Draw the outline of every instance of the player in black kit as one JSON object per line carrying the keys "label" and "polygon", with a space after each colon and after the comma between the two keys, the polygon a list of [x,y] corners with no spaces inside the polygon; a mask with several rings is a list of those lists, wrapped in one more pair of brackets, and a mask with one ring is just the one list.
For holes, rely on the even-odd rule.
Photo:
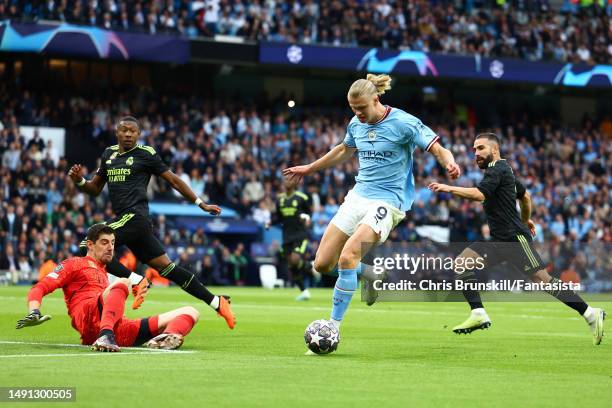
{"label": "player in black kit", "polygon": [[[560,280],[549,275],[544,264],[532,243],[532,235],[535,235],[535,225],[531,219],[531,199],[529,194],[521,183],[516,179],[510,166],[500,155],[500,143],[498,137],[491,133],[484,133],[477,136],[473,146],[477,165],[485,170],[483,178],[477,187],[469,188],[457,187],[433,182],[428,187],[435,192],[447,192],[461,198],[482,202],[493,240],[487,243],[474,242],[460,254],[457,258],[470,259],[486,259],[485,265],[489,266],[503,262],[511,263],[535,282],[550,283],[547,292],[582,315],[591,328],[594,345],[600,344],[603,336],[603,326],[605,315],[605,310],[588,306],[581,297],[571,290],[561,288]],[[464,322],[452,329],[456,333],[470,333],[475,330],[490,327],[491,322],[483,306],[478,291],[464,289],[463,293],[469,303],[472,310],[470,317]],[[477,282],[474,270],[457,273],[457,278],[465,282]],[[515,206],[518,198],[521,211],[520,218]]]}
{"label": "player in black kit", "polygon": [[276,205],[276,212],[273,217],[272,224],[281,223],[283,233],[282,258],[287,261],[287,266],[291,274],[292,279],[299,288],[301,293],[295,300],[309,300],[310,294],[305,285],[304,278],[309,275],[313,275],[314,273],[311,262],[307,258],[307,249],[309,240],[308,228],[311,222],[310,218],[311,210],[311,201],[308,195],[297,190],[297,182],[285,178],[284,183],[285,192],[278,195]]}
{"label": "player in black kit", "polygon": [[[235,322],[235,316],[231,310],[229,297],[213,295],[191,272],[177,265],[170,260],[161,244],[154,234],[149,217],[148,199],[146,193],[151,175],[159,176],[165,180],[186,199],[194,203],[204,211],[214,215],[220,214],[221,209],[217,206],[204,203],[182,180],[167,167],[153,147],[136,144],[141,131],[138,120],[129,116],[120,119],[116,126],[118,144],[105,149],[102,155],[100,167],[90,181],[81,176],[82,168],[78,163],[70,168],[69,175],[74,183],[85,193],[95,196],[99,195],[105,184],[108,184],[109,197],[116,217],[105,223],[115,230],[116,246],[126,245],[134,254],[138,260],[154,268],[164,277],[178,284],[183,290],[204,301],[226,320],[229,327],[233,329]],[[107,272],[119,277],[129,277],[132,273],[115,258],[107,266]],[[147,285],[145,278],[139,284],[134,286],[136,299],[133,308],[138,307],[143,300]]]}

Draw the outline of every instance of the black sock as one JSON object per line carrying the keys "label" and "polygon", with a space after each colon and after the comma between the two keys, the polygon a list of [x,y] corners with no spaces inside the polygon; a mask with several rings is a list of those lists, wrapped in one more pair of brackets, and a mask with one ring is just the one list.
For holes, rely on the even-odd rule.
{"label": "black sock", "polygon": [[113,330],[108,329],[105,329],[101,330],[98,336],[99,337],[101,337],[105,335],[112,335],[114,334]]}
{"label": "black sock", "polygon": [[[479,292],[476,290],[463,290],[462,292],[465,298],[469,304],[472,311],[473,310],[479,308],[484,308],[481,299]],[[473,284],[477,282],[474,272],[470,271],[467,271],[458,275],[457,279],[467,283]]]}
{"label": "black sock", "polygon": [[[587,309],[588,305],[580,296],[574,292],[570,290],[549,290],[545,291],[557,299],[576,311],[582,316]],[[559,285],[562,282],[557,278],[553,277],[550,283]]]}
{"label": "black sock", "polygon": [[299,279],[298,279],[294,281],[296,285],[297,285],[301,292],[305,290],[305,286],[303,280]]}
{"label": "black sock", "polygon": [[305,290],[304,280],[304,276],[301,268],[301,264],[298,266],[290,266],[290,272],[293,282],[297,285],[300,290],[301,291]]}
{"label": "black sock", "polygon": [[113,275],[122,278],[129,278],[132,272],[122,264],[119,261],[115,255],[110,263],[106,265],[106,270]]}
{"label": "black sock", "polygon": [[170,280],[179,285],[185,291],[197,298],[202,300],[210,305],[214,298],[214,295],[189,271],[173,263],[171,263],[159,272],[161,276]]}
{"label": "black sock", "polygon": [[312,263],[309,261],[304,261],[303,264],[302,269],[304,276],[311,276],[313,275],[312,270],[313,270]]}

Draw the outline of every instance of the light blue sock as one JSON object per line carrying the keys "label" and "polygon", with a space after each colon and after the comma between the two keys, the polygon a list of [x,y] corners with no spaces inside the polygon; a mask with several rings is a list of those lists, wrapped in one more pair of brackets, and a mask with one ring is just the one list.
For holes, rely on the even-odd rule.
{"label": "light blue sock", "polygon": [[[363,264],[360,262],[357,267],[356,269],[357,273],[356,271],[358,278],[363,272],[364,264]],[[338,271],[338,267],[337,264],[329,275],[330,276],[339,276]]]}
{"label": "light blue sock", "polygon": [[357,269],[338,269],[339,276],[336,282],[333,293],[333,304],[331,316],[331,319],[335,321],[342,321],[354,293],[358,286],[357,273]]}

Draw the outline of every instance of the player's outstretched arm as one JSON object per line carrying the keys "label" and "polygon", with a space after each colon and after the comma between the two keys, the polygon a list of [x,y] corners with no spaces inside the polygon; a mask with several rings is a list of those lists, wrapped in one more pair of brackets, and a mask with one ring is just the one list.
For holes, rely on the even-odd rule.
{"label": "player's outstretched arm", "polygon": [[452,186],[440,183],[433,182],[429,184],[428,188],[434,192],[445,192],[453,194],[455,196],[473,201],[477,201],[481,202],[485,200],[485,196],[478,188],[474,187],[467,188],[463,187]]}
{"label": "player's outstretched arm", "polygon": [[349,159],[354,153],[358,149],[347,146],[344,142],[335,147],[322,157],[312,163],[305,165],[291,167],[283,170],[283,176],[293,179],[297,178],[297,182],[303,177],[314,173],[320,170],[323,170],[332,167]]}
{"label": "player's outstretched arm", "polygon": [[105,181],[102,177],[97,174],[90,180],[85,179],[82,175],[82,166],[79,164],[74,164],[70,169],[68,174],[77,187],[88,194],[94,196],[98,196],[104,188]]}
{"label": "player's outstretched arm", "polygon": [[208,204],[204,203],[202,199],[195,194],[192,190],[183,180],[170,170],[167,170],[160,175],[165,180],[177,191],[187,200],[194,203],[200,207],[203,211],[207,212],[212,215],[220,215],[222,209],[218,206],[213,204]]}
{"label": "player's outstretched arm", "polygon": [[439,164],[444,168],[445,168],[449,176],[453,179],[457,179],[461,175],[461,171],[459,165],[455,161],[453,154],[450,151],[439,144],[434,142],[434,144],[430,147],[429,152],[435,156]]}
{"label": "player's outstretched arm", "polygon": [[20,329],[26,327],[36,326],[41,324],[51,319],[51,315],[42,315],[40,311],[40,302],[35,300],[29,301],[29,313],[22,319],[18,320],[16,327],[16,329]]}

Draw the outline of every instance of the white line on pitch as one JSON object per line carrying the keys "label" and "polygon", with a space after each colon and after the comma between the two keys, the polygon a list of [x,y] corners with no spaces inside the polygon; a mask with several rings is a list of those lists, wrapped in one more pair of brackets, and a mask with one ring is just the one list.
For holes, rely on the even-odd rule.
{"label": "white line on pitch", "polygon": [[[84,349],[85,348],[89,349],[91,346],[75,344],[52,343],[38,342],[9,341],[0,340],[0,344],[38,345],[60,347],[71,347]],[[153,349],[147,349],[136,347],[121,347],[122,350],[130,350],[137,351],[129,354],[161,353],[186,354],[194,353],[194,351],[186,350],[175,350]]]}
{"label": "white line on pitch", "polygon": [[[4,355],[0,355],[0,358],[6,358],[39,357],[64,357],[87,356],[99,356],[112,354],[121,355],[158,355],[160,354],[151,350],[149,351],[145,351],[137,352],[133,351],[121,352],[115,352],[111,353],[107,352],[101,352],[81,353],[73,354],[75,353],[67,354],[22,354]],[[190,351],[183,351],[183,353],[193,353]]]}
{"label": "white line on pitch", "polygon": [[[369,313],[407,313],[415,315],[459,316],[466,314],[462,311],[446,311],[430,310],[428,311],[412,309],[385,309],[383,310],[363,307],[351,309],[351,313],[360,313],[364,312]],[[331,307],[311,306],[275,305],[244,303],[232,303],[232,308],[241,309],[286,309],[296,311],[321,311],[328,312]],[[519,314],[500,311],[499,313],[506,317],[526,319],[544,319],[567,320],[579,320],[579,317],[547,316],[543,315],[523,313]],[[185,302],[176,301],[146,300],[144,304],[157,305],[172,305],[170,304],[184,305]],[[0,299],[23,300],[19,297],[4,296],[0,296]],[[410,302],[381,302],[380,305],[407,303]],[[555,311],[549,310],[544,311],[533,308],[534,312],[545,312],[556,313]],[[63,302],[63,299],[58,298],[56,299],[52,298],[48,300],[54,300]],[[521,310],[530,310],[528,309],[522,308]]]}

